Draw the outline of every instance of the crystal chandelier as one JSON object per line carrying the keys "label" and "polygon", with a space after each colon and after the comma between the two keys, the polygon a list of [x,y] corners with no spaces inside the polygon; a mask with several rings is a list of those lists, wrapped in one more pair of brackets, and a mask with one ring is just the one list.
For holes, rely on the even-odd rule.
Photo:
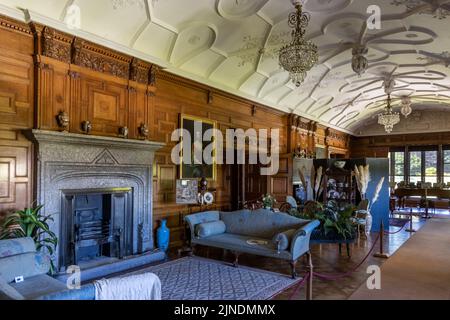
{"label": "crystal chandelier", "polygon": [[401,114],[406,118],[412,113],[411,102],[411,98],[407,96],[403,96],[401,100],[402,104],[401,110]]}
{"label": "crystal chandelier", "polygon": [[388,94],[387,105],[385,109],[384,113],[378,115],[378,124],[382,125],[384,126],[387,133],[391,133],[393,129],[394,125],[398,124],[400,121],[400,116],[398,112],[394,112],[392,109],[391,102],[391,98],[390,94]]}
{"label": "crystal chandelier", "polygon": [[319,59],[318,48],[314,43],[305,39],[306,29],[310,20],[310,15],[302,11],[302,5],[299,0],[294,0],[293,3],[297,11],[289,14],[288,21],[289,26],[293,28],[292,33],[292,42],[289,44],[281,48],[279,54],[279,65],[285,70],[289,72],[290,79],[298,88],[304,80],[308,71],[317,63]]}

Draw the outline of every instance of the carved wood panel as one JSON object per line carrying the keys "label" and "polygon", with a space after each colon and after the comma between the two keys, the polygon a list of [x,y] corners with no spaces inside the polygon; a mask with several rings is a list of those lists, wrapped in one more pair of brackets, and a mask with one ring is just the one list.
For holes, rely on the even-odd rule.
{"label": "carved wood panel", "polygon": [[0,124],[8,124],[18,128],[27,128],[32,126],[33,116],[33,93],[34,88],[33,79],[33,62],[30,56],[19,55],[9,51],[0,50]]}
{"label": "carved wood panel", "polygon": [[7,130],[0,130],[0,215],[19,208],[23,209],[30,206],[32,201],[32,148],[31,143],[17,131]]}

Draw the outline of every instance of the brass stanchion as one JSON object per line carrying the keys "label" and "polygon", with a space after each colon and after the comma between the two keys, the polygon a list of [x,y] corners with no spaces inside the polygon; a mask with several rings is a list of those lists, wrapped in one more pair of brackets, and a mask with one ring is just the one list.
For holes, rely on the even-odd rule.
{"label": "brass stanchion", "polygon": [[413,228],[413,220],[412,222],[413,212],[411,207],[409,218],[410,222],[409,220],[410,225],[409,228],[408,228],[404,231],[408,232],[412,233],[417,231]]}
{"label": "brass stanchion", "polygon": [[387,259],[389,258],[389,254],[383,252],[383,247],[384,229],[384,225],[383,220],[381,220],[380,233],[379,239],[380,243],[380,252],[374,254],[374,257],[380,258]]}

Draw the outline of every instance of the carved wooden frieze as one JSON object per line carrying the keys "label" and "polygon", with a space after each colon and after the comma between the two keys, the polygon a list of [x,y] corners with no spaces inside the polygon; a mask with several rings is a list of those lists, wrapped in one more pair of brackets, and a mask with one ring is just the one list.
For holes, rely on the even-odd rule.
{"label": "carved wooden frieze", "polygon": [[66,63],[75,65],[111,75],[117,77],[126,79],[140,83],[155,86],[156,82],[156,75],[158,71],[158,67],[146,62],[112,50],[79,38],[68,35],[49,27],[40,26],[37,29],[36,26],[31,25],[35,35],[40,40],[41,46],[40,53],[44,56]]}
{"label": "carved wooden frieze", "polygon": [[150,72],[151,66],[148,64],[136,58],[133,58],[131,63],[130,70],[130,80],[141,83],[146,84],[150,83]]}
{"label": "carved wooden frieze", "polygon": [[42,34],[42,54],[48,57],[67,63],[71,63],[71,47],[70,43],[67,43],[63,38],[59,37],[54,29],[48,27],[44,27]]}
{"label": "carved wooden frieze", "polygon": [[73,42],[72,63],[82,67],[85,67],[99,72],[111,74],[111,75],[122,78],[129,78],[129,64],[125,61],[121,61],[112,57],[109,57],[101,53],[98,53],[90,49],[88,45],[85,41],[78,38],[76,38]]}

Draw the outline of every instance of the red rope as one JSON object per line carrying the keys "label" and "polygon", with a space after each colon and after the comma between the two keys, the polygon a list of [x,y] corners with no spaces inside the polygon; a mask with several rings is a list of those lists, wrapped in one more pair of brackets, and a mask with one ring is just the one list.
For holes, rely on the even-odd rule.
{"label": "red rope", "polygon": [[386,234],[392,235],[398,233],[403,230],[408,222],[406,223],[398,230],[394,232],[386,231],[383,232]]}
{"label": "red rope", "polygon": [[328,275],[314,272],[314,275],[325,280],[336,280],[345,277],[349,276],[349,275],[357,270],[367,259],[370,255],[373,250],[374,250],[375,246],[378,241],[380,237],[379,234],[378,236],[375,240],[371,248],[367,254],[361,262],[352,269],[349,271],[345,273],[337,275]]}
{"label": "red rope", "polygon": [[289,300],[292,300],[293,296],[297,293],[300,288],[305,282],[309,277],[310,275],[308,272],[303,278],[296,286],[296,287],[292,293],[289,298]]}

